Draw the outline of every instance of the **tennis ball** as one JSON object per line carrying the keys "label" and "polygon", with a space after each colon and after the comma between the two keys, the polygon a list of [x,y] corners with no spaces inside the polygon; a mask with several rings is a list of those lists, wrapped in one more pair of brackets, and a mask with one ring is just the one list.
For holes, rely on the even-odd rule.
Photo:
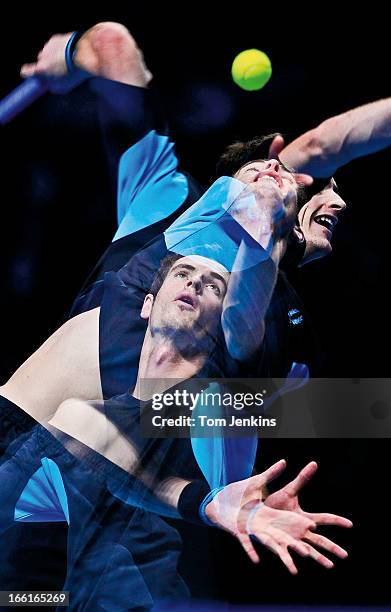
{"label": "tennis ball", "polygon": [[231,71],[234,82],[243,89],[249,91],[253,91],[261,89],[270,79],[272,72],[271,62],[268,56],[263,52],[257,49],[248,49],[238,54],[233,62]]}

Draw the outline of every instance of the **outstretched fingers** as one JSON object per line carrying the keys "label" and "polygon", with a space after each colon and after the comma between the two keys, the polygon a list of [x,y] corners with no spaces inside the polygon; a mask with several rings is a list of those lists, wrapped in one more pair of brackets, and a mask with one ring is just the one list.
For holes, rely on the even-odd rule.
{"label": "outstretched fingers", "polygon": [[289,572],[293,575],[298,575],[298,570],[289,552],[287,547],[277,543],[278,542],[274,542],[270,545],[268,545],[268,548],[277,554],[280,558],[283,563],[287,568]]}
{"label": "outstretched fingers", "polygon": [[334,567],[334,563],[324,555],[321,553],[319,551],[309,544],[303,543],[306,548],[306,556],[313,559],[315,561],[327,569],[330,569]]}
{"label": "outstretched fingers", "polygon": [[[291,574],[296,575],[298,572],[297,568],[288,550],[287,543],[290,542],[293,548],[297,546],[299,549],[299,542],[283,533],[279,535],[279,531],[273,530],[273,535],[270,533],[261,532],[256,536],[259,541],[273,553],[278,556]],[[303,553],[304,555],[304,543],[302,548]]]}
{"label": "outstretched fingers", "polygon": [[308,542],[324,549],[342,559],[344,559],[348,556],[348,552],[344,549],[335,543],[331,540],[319,534],[311,533],[304,539]]}
{"label": "outstretched fingers", "polygon": [[237,534],[237,538],[248,556],[252,562],[256,564],[260,562],[260,558],[253,545],[250,536],[244,533]]}
{"label": "outstretched fingers", "polygon": [[261,538],[262,543],[278,555],[283,563],[292,574],[297,574],[298,572],[297,568],[290,554],[289,549],[304,557],[310,558],[325,568],[330,569],[334,567],[334,563],[324,555],[308,543],[284,533],[279,537],[273,538],[269,536]]}
{"label": "outstretched fingers", "polygon": [[318,468],[318,467],[315,461],[312,461],[303,468],[299,473],[296,478],[287,485],[286,485],[285,489],[288,494],[293,497],[297,495],[301,489],[305,486],[314,475]]}
{"label": "outstretched fingers", "polygon": [[305,516],[316,523],[318,525],[330,525],[348,528],[351,528],[353,525],[352,521],[344,517],[338,515],[327,513],[310,513],[306,512]]}
{"label": "outstretched fingers", "polygon": [[259,477],[260,484],[266,484],[270,482],[276,478],[285,470],[286,466],[286,462],[283,458],[271,466],[261,474],[260,473]]}
{"label": "outstretched fingers", "polygon": [[290,537],[285,537],[285,543],[289,548],[297,553],[301,556],[311,558],[318,563],[327,569],[331,569],[334,565],[332,561],[309,544],[300,540]]}

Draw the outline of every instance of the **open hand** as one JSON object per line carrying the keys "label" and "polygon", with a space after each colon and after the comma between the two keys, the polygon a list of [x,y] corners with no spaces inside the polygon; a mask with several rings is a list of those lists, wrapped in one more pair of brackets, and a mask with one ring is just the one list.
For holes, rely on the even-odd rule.
{"label": "open hand", "polygon": [[250,536],[255,537],[279,557],[293,575],[298,572],[288,549],[293,550],[302,556],[312,558],[326,568],[333,568],[333,563],[312,546],[316,545],[343,558],[347,557],[347,552],[330,540],[313,532],[319,525],[334,525],[351,528],[352,524],[347,518],[325,513],[307,513],[301,509],[298,499],[298,492],[317,470],[315,461],[307,465],[292,482],[263,500],[263,492],[265,485],[281,474],[287,463],[281,459],[262,474],[228,485],[215,496],[205,509],[207,517],[219,527],[228,531],[238,539],[253,563],[259,563],[259,556],[254,547]]}

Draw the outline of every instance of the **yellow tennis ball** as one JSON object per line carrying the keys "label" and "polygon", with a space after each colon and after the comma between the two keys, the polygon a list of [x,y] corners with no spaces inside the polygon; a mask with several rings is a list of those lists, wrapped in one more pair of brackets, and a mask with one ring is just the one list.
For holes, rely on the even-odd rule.
{"label": "yellow tennis ball", "polygon": [[257,49],[248,49],[238,54],[233,62],[231,71],[234,82],[243,89],[249,91],[259,90],[268,82],[271,76],[272,72],[271,62],[268,56],[263,52]]}

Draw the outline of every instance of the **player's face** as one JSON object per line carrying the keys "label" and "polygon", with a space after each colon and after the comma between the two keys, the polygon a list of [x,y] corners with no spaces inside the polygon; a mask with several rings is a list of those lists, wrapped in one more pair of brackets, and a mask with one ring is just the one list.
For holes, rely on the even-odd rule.
{"label": "player's face", "polygon": [[281,162],[274,159],[268,160],[258,160],[244,165],[233,177],[244,183],[255,185],[260,194],[264,193],[266,197],[271,195],[271,193],[282,201],[288,216],[295,214],[296,209],[298,185],[295,174],[286,167]]}
{"label": "player's face", "polygon": [[311,198],[311,200],[301,208],[298,214],[298,219],[301,230],[306,240],[306,248],[302,263],[304,264],[327,255],[332,251],[331,241],[334,229],[338,221],[338,217],[346,207],[346,203],[335,191],[336,186],[335,182],[332,178],[328,185],[320,192]]}
{"label": "player's face", "polygon": [[221,317],[223,300],[226,292],[229,274],[225,268],[212,260],[199,256],[191,256],[178,259],[170,269],[155,299],[151,296],[147,296],[141,315],[145,318],[149,318],[151,334],[163,329],[165,335],[181,331],[190,333],[195,339],[214,335]]}

